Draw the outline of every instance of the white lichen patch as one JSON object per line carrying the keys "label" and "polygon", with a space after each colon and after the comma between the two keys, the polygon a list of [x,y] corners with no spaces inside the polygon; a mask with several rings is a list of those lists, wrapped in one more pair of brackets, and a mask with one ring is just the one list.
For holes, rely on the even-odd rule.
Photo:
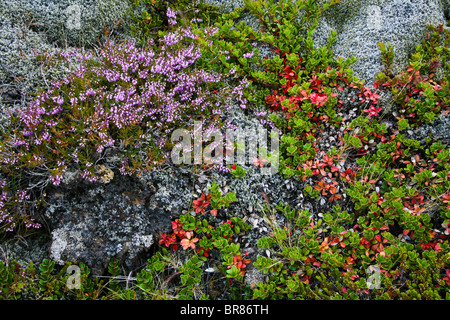
{"label": "white lichen patch", "polygon": [[52,231],[52,242],[50,250],[50,258],[62,266],[67,258],[65,252],[69,251],[80,252],[84,251],[85,247],[82,241],[82,236],[81,232],[75,231],[71,231],[59,228]]}

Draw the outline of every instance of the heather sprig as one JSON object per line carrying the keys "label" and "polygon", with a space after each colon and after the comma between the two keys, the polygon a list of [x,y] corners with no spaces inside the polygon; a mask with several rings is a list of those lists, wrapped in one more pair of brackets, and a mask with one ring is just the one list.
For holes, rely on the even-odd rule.
{"label": "heather sprig", "polygon": [[30,194],[25,190],[20,189],[16,190],[9,185],[5,179],[0,182],[0,188],[1,192],[0,197],[0,232],[6,231],[7,232],[12,232],[16,229],[23,226],[27,229],[35,228],[37,229],[41,227],[41,224],[35,222],[32,216],[35,206],[30,200]]}
{"label": "heather sprig", "polygon": [[209,25],[219,16],[219,12],[215,6],[203,0],[196,0],[192,1],[188,0],[169,1],[163,0],[133,0],[133,6],[129,9],[129,14],[131,22],[131,31],[139,40],[139,45],[146,45],[149,39],[157,39],[160,35],[171,31],[181,26],[185,27],[189,26],[193,26],[201,28]]}

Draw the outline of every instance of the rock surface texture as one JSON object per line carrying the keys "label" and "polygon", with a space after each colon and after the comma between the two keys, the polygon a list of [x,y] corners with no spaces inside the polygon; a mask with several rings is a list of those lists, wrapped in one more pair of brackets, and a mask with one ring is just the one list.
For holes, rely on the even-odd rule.
{"label": "rock surface texture", "polygon": [[189,206],[189,193],[183,194],[183,190],[189,190],[191,183],[189,177],[178,172],[176,176],[166,171],[154,175],[148,179],[140,179],[117,174],[113,180],[98,185],[82,182],[76,180],[57,190],[51,191],[49,195],[50,203],[46,212],[45,218],[52,231],[52,243],[50,249],[50,257],[58,263],[66,261],[83,261],[91,267],[94,274],[101,274],[112,258],[121,259],[129,268],[139,263],[139,257],[150,249],[156,236],[163,232],[168,232],[172,221],[183,209]]}
{"label": "rock surface texture", "polygon": [[0,11],[3,17],[8,17],[13,19],[14,23],[23,22],[31,30],[41,35],[47,43],[57,44],[61,46],[91,46],[97,44],[98,39],[108,30],[108,33],[113,36],[126,29],[125,22],[122,23],[127,11],[130,6],[130,2],[119,0],[94,1],[86,0],[77,1],[65,0],[61,1],[53,0],[4,0],[0,6]]}
{"label": "rock surface texture", "polygon": [[[346,58],[353,56],[357,57],[357,63],[353,66],[354,74],[368,83],[372,83],[374,75],[378,73],[382,68],[380,53],[377,42],[390,43],[395,46],[395,63],[397,73],[405,69],[410,55],[414,50],[416,45],[420,43],[425,34],[427,25],[435,25],[444,24],[443,4],[439,0],[433,1],[423,0],[415,1],[393,0],[385,1],[364,1],[344,0],[324,15],[324,22],[318,25],[327,25],[338,32],[337,39],[334,49],[335,55]],[[318,37],[324,36],[318,32]]]}

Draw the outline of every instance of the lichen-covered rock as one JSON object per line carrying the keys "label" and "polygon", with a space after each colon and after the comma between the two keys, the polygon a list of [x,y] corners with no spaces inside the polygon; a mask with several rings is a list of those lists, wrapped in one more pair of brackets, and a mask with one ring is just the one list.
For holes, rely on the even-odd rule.
{"label": "lichen-covered rock", "polygon": [[437,118],[431,123],[422,125],[416,129],[412,130],[407,130],[406,137],[417,140],[425,144],[425,138],[431,138],[439,140],[447,144],[450,144],[450,115],[442,115]]}
{"label": "lichen-covered rock", "polygon": [[169,171],[150,173],[151,181],[122,175],[117,173],[110,182],[93,184],[74,179],[69,183],[59,188],[50,190],[48,194],[48,205],[45,215],[45,219],[51,230],[52,242],[50,249],[51,258],[62,265],[66,261],[79,261],[87,264],[92,270],[94,274],[102,274],[111,259],[118,259],[123,261],[125,265],[131,267],[138,263],[140,258],[150,249],[155,239],[160,233],[170,231],[171,221],[180,214],[182,209],[189,207],[190,194],[186,192],[192,184],[188,177],[178,173],[176,177]]}
{"label": "lichen-covered rock", "polygon": [[244,0],[230,0],[232,1],[226,0],[206,0],[205,2],[216,6],[225,13],[229,13],[236,9],[236,8],[243,7],[244,5]]}
{"label": "lichen-covered rock", "polygon": [[69,71],[68,66],[63,64],[50,68],[42,62],[38,61],[37,56],[38,53],[46,53],[50,54],[54,53],[58,50],[48,43],[36,32],[28,28],[25,23],[20,20],[11,17],[3,13],[3,2],[0,6],[0,15],[2,18],[0,21],[0,82],[3,86],[0,90],[0,104],[11,105],[23,105],[26,101],[26,94],[33,91],[36,92],[46,87],[46,81],[48,85],[52,81],[62,79]]}
{"label": "lichen-covered rock", "polygon": [[438,0],[343,0],[338,4],[332,7],[324,13],[316,33],[316,39],[319,44],[325,41],[327,35],[331,29],[337,31],[337,40],[333,49],[335,55],[345,58],[354,56],[358,59],[353,68],[354,74],[368,83],[373,83],[375,75],[382,70],[381,56],[377,42],[390,43],[395,46],[394,71],[401,72],[407,65],[410,55],[414,52],[416,45],[421,43],[427,29],[427,25],[446,24],[442,3]]}
{"label": "lichen-covered rock", "polygon": [[47,43],[57,44],[63,47],[68,46],[74,46],[83,47],[95,45],[105,32],[106,29],[113,36],[118,35],[122,30],[126,30],[126,21],[125,17],[132,2],[120,0],[81,0],[76,2],[69,0],[57,1],[59,0],[3,0],[0,6],[0,15],[3,17],[8,17],[17,21],[21,21],[25,23],[29,29],[38,33],[45,39]]}
{"label": "lichen-covered rock", "polygon": [[24,237],[18,235],[6,239],[2,239],[0,246],[0,254],[3,262],[8,262],[15,261],[19,263],[22,268],[28,268],[31,262],[35,266],[40,264],[45,258],[49,259],[49,249],[51,242],[49,238],[44,236],[41,234],[31,234]]}

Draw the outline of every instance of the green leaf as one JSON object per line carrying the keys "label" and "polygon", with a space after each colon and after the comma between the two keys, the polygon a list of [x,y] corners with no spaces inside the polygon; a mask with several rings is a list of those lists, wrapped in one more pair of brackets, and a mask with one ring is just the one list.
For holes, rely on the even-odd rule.
{"label": "green leaf", "polygon": [[297,147],[292,145],[288,147],[287,150],[290,154],[293,154],[296,150],[297,152]]}
{"label": "green leaf", "polygon": [[408,120],[403,118],[404,119],[401,119],[398,123],[399,130],[403,130],[411,128],[410,127]]}

